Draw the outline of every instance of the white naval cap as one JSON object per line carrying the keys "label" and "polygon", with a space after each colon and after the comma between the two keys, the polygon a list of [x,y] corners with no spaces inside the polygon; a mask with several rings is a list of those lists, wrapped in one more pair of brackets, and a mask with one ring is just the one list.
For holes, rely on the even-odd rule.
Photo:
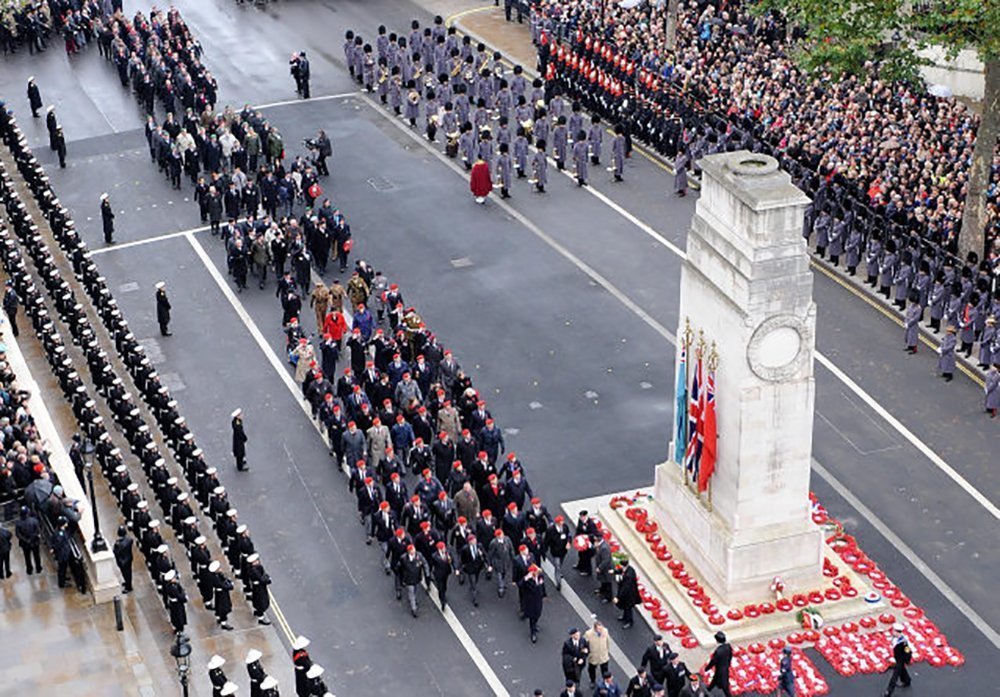
{"label": "white naval cap", "polygon": [[262,653],[256,649],[250,649],[247,654],[245,660],[246,664],[250,664],[256,662],[262,657]]}
{"label": "white naval cap", "polygon": [[231,417],[234,418],[239,417],[242,413],[242,408],[238,408],[231,413]]}
{"label": "white naval cap", "polygon": [[304,636],[300,635],[293,641],[292,646],[293,650],[302,650],[308,647],[311,643],[309,639]]}
{"label": "white naval cap", "polygon": [[264,690],[269,690],[274,689],[278,686],[278,681],[272,676],[268,675],[261,681],[260,688]]}
{"label": "white naval cap", "polygon": [[238,687],[237,685],[231,682],[226,682],[223,686],[220,693],[222,697],[229,697],[237,693]]}
{"label": "white naval cap", "polygon": [[324,668],[318,664],[314,664],[307,670],[306,677],[309,679],[315,679],[320,677],[324,673]]}
{"label": "white naval cap", "polygon": [[213,670],[219,668],[225,664],[225,659],[219,655],[215,653],[211,658],[208,663],[208,669]]}
{"label": "white naval cap", "polygon": [[159,290],[165,288],[165,282],[163,281],[158,281],[154,286],[155,289]]}
{"label": "white naval cap", "polygon": [[208,570],[213,573],[218,571],[221,567],[220,562],[216,560],[211,562],[208,567]]}

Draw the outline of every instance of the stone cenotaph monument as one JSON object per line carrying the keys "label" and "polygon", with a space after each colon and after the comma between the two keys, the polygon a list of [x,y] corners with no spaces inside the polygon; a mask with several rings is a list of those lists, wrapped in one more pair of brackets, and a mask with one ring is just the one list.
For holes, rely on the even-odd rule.
{"label": "stone cenotaph monument", "polygon": [[[717,429],[717,456],[707,492],[697,493],[683,464],[669,461],[655,468],[655,512],[664,531],[726,605],[773,596],[772,583],[779,576],[790,588],[815,586],[822,580],[823,540],[821,531],[811,520],[809,495],[815,387],[813,369],[816,311],[812,296],[813,278],[801,229],[808,199],[769,156],[742,151],[707,156],[700,160],[703,176],[701,193],[689,235],[681,279],[679,339],[688,325],[716,347],[715,410]],[[687,364],[690,369],[696,358],[694,345],[688,347]]]}

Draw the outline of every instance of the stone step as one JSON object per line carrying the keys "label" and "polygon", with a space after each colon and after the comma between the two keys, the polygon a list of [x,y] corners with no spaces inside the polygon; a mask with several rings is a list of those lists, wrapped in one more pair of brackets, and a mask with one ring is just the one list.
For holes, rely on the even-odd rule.
{"label": "stone step", "polygon": [[[644,580],[647,591],[660,598],[669,608],[670,618],[676,624],[685,623],[702,646],[714,646],[714,633],[720,629],[725,632],[731,642],[765,641],[774,637],[782,637],[801,628],[796,619],[796,612],[780,612],[718,626],[710,624],[706,616],[690,602],[685,588],[674,579],[666,565],[655,556],[644,537],[625,516],[625,508],[613,509],[607,504],[597,508],[601,519],[605,523]],[[873,588],[869,579],[854,572],[834,552],[824,545],[824,556],[836,565],[840,571],[858,591],[858,597],[824,604],[819,608],[826,623],[840,623],[861,617],[886,611],[888,604],[884,599],[876,603],[867,603],[863,596]],[[694,566],[677,551],[678,547],[661,526],[657,531],[675,558],[685,564],[685,570],[711,593],[711,589],[697,573]],[[731,608],[712,596],[723,615]],[[786,589],[787,598],[802,589]],[[760,598],[758,602],[773,602],[773,598]],[[643,507],[653,516],[652,504]]]}

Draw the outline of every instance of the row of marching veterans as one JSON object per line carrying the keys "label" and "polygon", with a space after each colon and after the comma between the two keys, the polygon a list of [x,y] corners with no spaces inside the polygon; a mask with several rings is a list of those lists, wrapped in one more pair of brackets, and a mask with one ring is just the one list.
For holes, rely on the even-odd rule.
{"label": "row of marching veterans", "polygon": [[[42,288],[36,287],[14,239],[6,240],[3,259],[19,301],[31,318],[37,335],[49,357],[49,363],[69,402],[121,511],[121,528],[114,549],[127,593],[132,587],[132,548],[129,532],[135,537],[154,585],[160,592],[175,632],[181,632],[187,624],[188,595],[175,556],[188,557],[194,584],[206,608],[215,612],[217,625],[228,630],[233,583],[223,569],[225,563],[241,581],[259,624],[270,624],[265,614],[271,601],[267,588],[270,582],[245,525],[241,524],[214,467],[208,465],[175,401],[136,340],[66,211],[60,202],[9,111],[0,113],[0,132],[33,198],[27,201],[17,198],[11,173],[4,172],[6,206],[16,234],[32,261]],[[59,325],[72,335],[73,342],[81,347],[94,392],[101,397],[118,430],[112,434],[86,382],[67,353]],[[213,558],[207,530],[198,511],[209,518],[225,562]],[[73,269],[72,279],[61,275],[55,255],[61,253]],[[44,236],[31,221],[30,208],[36,206],[47,229]],[[170,452],[158,445],[154,429],[159,429]],[[57,246],[51,249],[44,240],[49,231]],[[157,519],[149,499],[155,500],[162,514]],[[46,308],[45,294],[49,298],[53,314]],[[90,304],[97,325],[83,303]],[[114,346],[112,356],[101,345]],[[152,424],[143,415],[144,408],[152,418]]]}

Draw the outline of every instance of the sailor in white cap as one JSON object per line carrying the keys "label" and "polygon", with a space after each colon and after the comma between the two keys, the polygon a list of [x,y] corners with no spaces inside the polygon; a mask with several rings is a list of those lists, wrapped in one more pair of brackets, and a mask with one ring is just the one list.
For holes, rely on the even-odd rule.
{"label": "sailor in white cap", "polygon": [[310,692],[307,694],[316,695],[322,695],[328,691],[326,686],[321,677],[325,670],[318,664],[313,664],[308,670],[306,675]]}
{"label": "sailor in white cap", "polygon": [[157,318],[160,330],[162,336],[171,336],[169,329],[171,305],[167,296],[165,289],[165,281],[160,281],[155,284],[155,294]]}
{"label": "sailor in white cap", "polygon": [[49,137],[50,149],[54,151],[56,148],[55,138],[58,127],[58,123],[55,112],[55,105],[49,105],[46,110],[46,126]]}
{"label": "sailor in white cap", "polygon": [[266,676],[266,672],[263,667],[260,661],[262,654],[258,649],[250,649],[247,654],[245,659],[246,667],[250,680],[250,691],[251,697],[258,697],[261,693],[261,683]]}
{"label": "sailor in white cap", "polygon": [[204,573],[206,577],[205,581],[211,592],[211,604],[206,602],[206,606],[214,610],[218,626],[224,630],[230,631],[234,628],[228,623],[228,616],[232,610],[232,604],[230,592],[233,588],[233,582],[222,573],[220,561],[211,561]]}
{"label": "sailor in white cap", "polygon": [[110,203],[109,196],[106,192],[101,194],[100,199],[100,205],[103,228],[104,238],[106,244],[111,244],[115,241],[113,240],[114,230],[114,220],[115,216]]}
{"label": "sailor in white cap", "polygon": [[264,616],[270,605],[270,598],[268,590],[271,580],[260,561],[259,554],[253,553],[246,558],[247,567],[244,582],[248,584],[255,615],[260,625],[269,625],[272,623]]}
{"label": "sailor in white cap", "polygon": [[215,654],[210,659],[208,663],[208,668],[210,681],[213,687],[213,697],[217,697],[221,692],[228,680],[222,668],[225,663],[225,659],[217,654]]}
{"label": "sailor in white cap", "polygon": [[203,535],[199,535],[194,541],[193,546],[190,550],[189,556],[193,575],[198,583],[198,588],[203,602],[207,609],[214,609],[213,600],[214,589],[212,585],[213,578],[208,569],[212,562],[211,553],[207,546],[207,538]]}
{"label": "sailor in white cap", "polygon": [[236,694],[238,690],[238,686],[234,683],[230,682],[226,682],[222,689],[220,693],[221,697],[230,697]]}
{"label": "sailor in white cap", "polygon": [[312,661],[307,649],[310,643],[309,639],[300,635],[292,642],[292,657],[295,673],[295,686],[297,695],[309,694],[309,681],[306,677],[307,672],[312,666]]}
{"label": "sailor in white cap", "polygon": [[43,105],[38,86],[36,85],[34,76],[29,76],[27,83],[27,94],[32,114],[32,117],[36,118],[39,116],[38,111]]}
{"label": "sailor in white cap", "polygon": [[171,570],[164,575],[165,583],[163,590],[164,601],[168,610],[172,627],[176,633],[182,632],[187,622],[186,607],[187,597],[183,588],[177,580],[175,571]]}
{"label": "sailor in white cap", "polygon": [[246,444],[248,440],[244,429],[242,417],[242,409],[238,408],[231,413],[232,439],[232,449],[238,471],[250,471],[246,464]]}
{"label": "sailor in white cap", "polygon": [[260,685],[262,691],[261,694],[262,697],[278,697],[278,693],[277,689],[278,683],[274,677],[267,675],[262,681]]}
{"label": "sailor in white cap", "polygon": [[898,682],[905,687],[910,687],[911,679],[906,666],[912,661],[912,652],[905,633],[905,626],[900,623],[895,623],[892,628],[893,635],[891,640],[894,662],[890,679],[884,694],[885,697],[891,697],[896,688]]}

